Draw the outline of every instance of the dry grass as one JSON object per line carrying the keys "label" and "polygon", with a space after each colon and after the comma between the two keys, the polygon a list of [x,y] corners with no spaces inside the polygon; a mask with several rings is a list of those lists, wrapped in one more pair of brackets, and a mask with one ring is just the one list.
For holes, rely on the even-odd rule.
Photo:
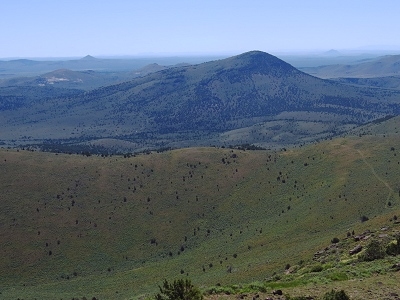
{"label": "dry grass", "polygon": [[[340,139],[285,152],[263,151],[245,151],[209,148],[184,149],[128,158],[117,156],[102,158],[8,150],[0,150],[0,200],[1,250],[0,267],[2,294],[10,297],[52,299],[56,294],[66,298],[94,295],[122,299],[153,292],[164,278],[191,277],[195,283],[204,286],[262,281],[274,272],[282,273],[286,264],[296,265],[300,260],[309,260],[315,251],[325,247],[333,237],[343,238],[349,229],[358,233],[368,229],[388,225],[394,214],[400,215],[399,183],[400,171],[398,167],[400,143],[399,138],[369,137]],[[362,215],[366,215],[371,219],[364,223],[359,222]],[[393,192],[388,198],[388,186]]]}

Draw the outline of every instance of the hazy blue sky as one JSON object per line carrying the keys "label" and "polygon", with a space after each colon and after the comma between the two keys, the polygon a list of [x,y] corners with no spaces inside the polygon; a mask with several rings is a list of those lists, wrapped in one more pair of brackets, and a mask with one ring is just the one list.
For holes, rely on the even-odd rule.
{"label": "hazy blue sky", "polygon": [[0,57],[65,57],[91,55],[95,56],[114,55],[133,55],[153,53],[157,55],[210,53],[236,54],[255,49],[273,53],[285,51],[310,50],[348,49],[374,47],[384,48],[388,47],[400,50],[400,0],[394,0],[245,0],[144,0],[138,1],[110,0],[1,0],[0,37]]}

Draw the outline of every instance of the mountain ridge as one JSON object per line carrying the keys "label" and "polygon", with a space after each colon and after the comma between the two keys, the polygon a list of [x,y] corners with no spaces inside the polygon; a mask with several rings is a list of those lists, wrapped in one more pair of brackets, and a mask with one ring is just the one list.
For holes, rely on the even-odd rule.
{"label": "mountain ridge", "polygon": [[362,78],[392,76],[400,76],[400,55],[385,55],[387,56],[380,57],[364,62],[356,64],[348,65],[329,65],[316,67],[300,68],[303,71],[314,76],[321,78],[334,78],[343,77]]}
{"label": "mountain ridge", "polygon": [[[17,109],[4,116],[2,126],[9,129],[7,138],[14,140],[28,132],[32,139],[64,139],[73,138],[85,142],[99,138],[116,138],[143,145],[141,149],[162,147],[174,145],[203,145],[241,143],[253,143],[265,147],[278,146],[300,143],[299,134],[305,137],[310,129],[320,124],[319,137],[332,136],[343,127],[355,126],[389,114],[396,114],[400,112],[400,103],[399,92],[350,86],[317,78],[298,70],[289,64],[272,55],[259,51],[251,51],[230,58],[193,65],[169,68],[121,83],[102,87],[63,101],[51,100],[41,104],[30,102],[32,109],[29,118],[25,123],[19,119]],[[249,128],[244,138],[221,136],[221,134],[242,128]],[[39,133],[45,128],[60,128],[51,132],[51,137]],[[281,122],[278,127],[272,124],[277,120]],[[61,110],[69,113],[60,115]],[[58,107],[53,111],[48,107]],[[282,116],[291,115],[290,119]]]}

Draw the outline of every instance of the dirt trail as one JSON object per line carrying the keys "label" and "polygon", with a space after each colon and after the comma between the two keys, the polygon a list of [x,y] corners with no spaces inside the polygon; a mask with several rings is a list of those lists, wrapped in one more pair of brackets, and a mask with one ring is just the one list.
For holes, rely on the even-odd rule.
{"label": "dirt trail", "polygon": [[347,149],[347,151],[357,151],[357,152],[365,164],[371,171],[371,172],[375,178],[383,184],[389,191],[386,202],[390,202],[389,201],[391,197],[394,193],[394,191],[387,181],[386,181],[381,177],[378,175],[374,168],[367,160],[365,156],[361,150],[355,149],[354,148],[347,145],[341,144],[336,144],[334,145],[339,146]]}
{"label": "dirt trail", "polygon": [[388,188],[389,192],[387,199],[387,203],[388,202],[390,198],[394,192],[394,191],[388,183],[377,174],[374,168],[366,159],[364,155],[360,150],[356,150],[360,155],[363,161],[370,169],[373,175],[382,183]]}

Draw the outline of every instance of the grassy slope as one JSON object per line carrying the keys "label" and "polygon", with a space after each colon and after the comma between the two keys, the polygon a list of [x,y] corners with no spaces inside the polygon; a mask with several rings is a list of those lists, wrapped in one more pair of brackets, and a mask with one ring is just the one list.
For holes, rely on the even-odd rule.
{"label": "grassy slope", "polygon": [[[287,152],[247,151],[208,148],[188,149],[128,158],[118,157],[88,157],[8,150],[0,150],[0,244],[0,298],[34,298],[47,299],[97,296],[101,299],[119,298],[125,299],[154,291],[163,278],[176,278],[189,275],[195,283],[204,286],[250,282],[268,277],[275,271],[281,272],[287,263],[294,265],[300,260],[309,259],[314,252],[324,247],[335,236],[344,236],[349,229],[359,232],[371,226],[381,226],[395,214],[399,214],[400,140],[398,133],[339,139]],[[361,215],[367,215],[371,221],[360,223]]]}

